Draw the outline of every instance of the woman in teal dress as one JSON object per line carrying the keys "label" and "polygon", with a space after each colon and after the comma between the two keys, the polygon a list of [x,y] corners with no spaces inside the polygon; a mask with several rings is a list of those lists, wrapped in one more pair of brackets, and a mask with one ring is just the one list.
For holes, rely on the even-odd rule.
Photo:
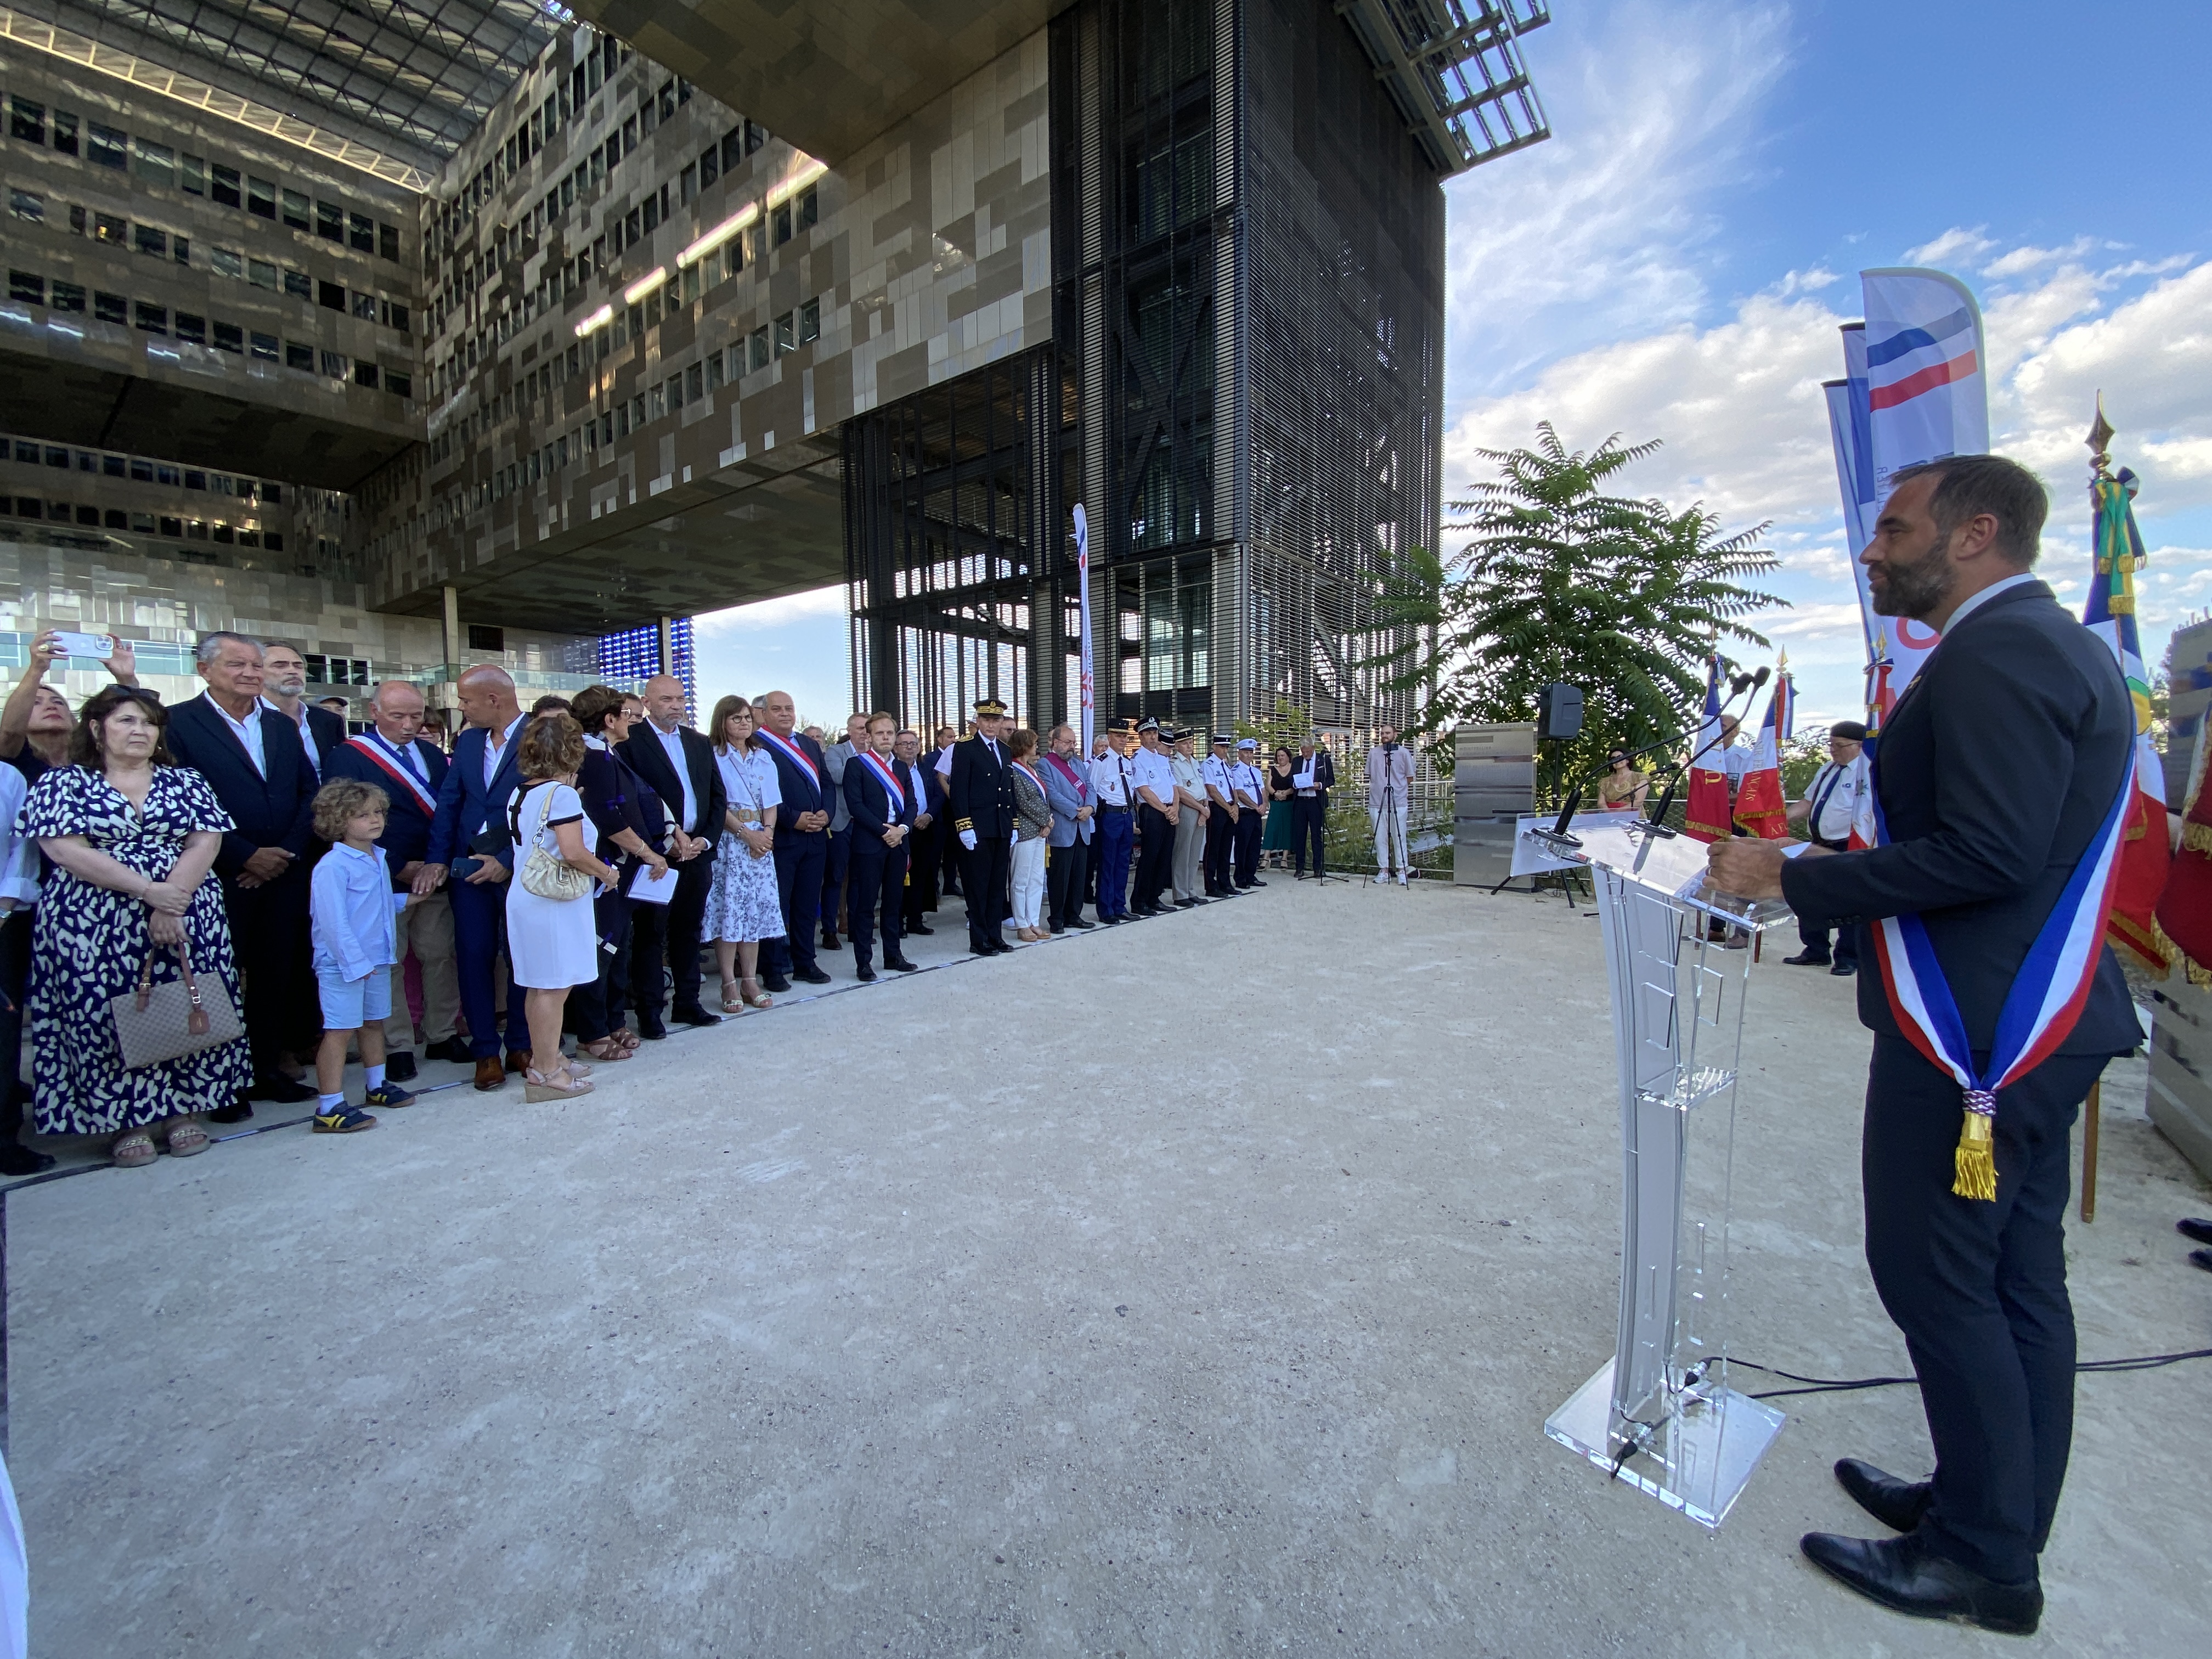
{"label": "woman in teal dress", "polygon": [[1297,759],[1289,747],[1277,746],[1263,782],[1268,808],[1263,828],[1261,852],[1271,867],[1284,868],[1292,844],[1292,780]]}

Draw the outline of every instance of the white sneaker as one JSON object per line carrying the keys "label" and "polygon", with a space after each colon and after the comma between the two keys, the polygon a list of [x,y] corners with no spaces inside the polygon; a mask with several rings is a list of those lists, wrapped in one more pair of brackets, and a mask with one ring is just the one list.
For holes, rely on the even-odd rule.
{"label": "white sneaker", "polygon": [[1386,872],[1379,872],[1374,878],[1374,884],[1384,884],[1388,882],[1389,878]]}
{"label": "white sneaker", "polygon": [[1397,878],[1397,883],[1401,886],[1408,885],[1409,878],[1407,872],[1401,872]]}

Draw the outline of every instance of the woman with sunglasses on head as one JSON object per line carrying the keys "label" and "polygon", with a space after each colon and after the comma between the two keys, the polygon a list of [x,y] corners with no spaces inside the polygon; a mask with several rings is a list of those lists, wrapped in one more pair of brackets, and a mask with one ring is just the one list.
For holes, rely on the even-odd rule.
{"label": "woman with sunglasses on head", "polygon": [[1646,775],[1635,769],[1628,751],[1616,748],[1608,754],[1608,767],[1598,783],[1599,803],[1605,811],[1642,811],[1649,793],[1650,781]]}

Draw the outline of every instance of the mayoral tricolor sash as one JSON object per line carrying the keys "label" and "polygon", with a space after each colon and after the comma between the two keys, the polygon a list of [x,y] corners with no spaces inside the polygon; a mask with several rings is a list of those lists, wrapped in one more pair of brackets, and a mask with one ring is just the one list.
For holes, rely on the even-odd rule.
{"label": "mayoral tricolor sash", "polygon": [[859,757],[868,765],[885,787],[891,815],[894,818],[905,805],[906,791],[891,769],[872,750],[861,750]]}
{"label": "mayoral tricolor sash", "polygon": [[809,756],[795,743],[764,727],[759,727],[757,734],[770,744],[813,781],[817,793],[821,793],[822,783],[821,773]]}
{"label": "mayoral tricolor sash", "polygon": [[[2117,880],[2122,838],[2135,788],[2133,769],[2129,769],[2094,839],[2082,855],[2030,948],[2000,1011],[1986,1066],[1978,1069],[1964,1022],[1924,925],[1917,913],[1882,918],[1871,930],[1875,957],[1891,1010],[1903,1034],[1924,1057],[1960,1082],[1965,1109],[1953,1192],[1966,1198],[1995,1200],[1996,1182],[1992,1129],[1997,1091],[2030,1073],[2062,1044],[2081,1016],[2097,971]],[[1865,744],[1869,767],[1871,822],[1863,817],[1852,836],[1852,847],[1890,845],[1880,793],[1878,738]]]}
{"label": "mayoral tricolor sash", "polygon": [[410,793],[427,814],[434,812],[438,799],[428,787],[427,779],[416,776],[403,757],[379,734],[373,733],[349,738],[347,744]]}

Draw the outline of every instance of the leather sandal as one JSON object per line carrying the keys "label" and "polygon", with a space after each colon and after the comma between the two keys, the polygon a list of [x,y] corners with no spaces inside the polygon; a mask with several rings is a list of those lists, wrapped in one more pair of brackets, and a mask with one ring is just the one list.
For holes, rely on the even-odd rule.
{"label": "leather sandal", "polygon": [[617,1036],[611,1035],[580,1045],[580,1050],[597,1060],[611,1063],[623,1061],[630,1058],[632,1051],[623,1047]]}
{"label": "leather sandal", "polygon": [[622,1026],[611,1032],[609,1040],[618,1042],[626,1054],[633,1054],[642,1046],[642,1038],[636,1031],[627,1026]]}
{"label": "leather sandal", "polygon": [[574,1098],[592,1091],[594,1085],[589,1081],[575,1077],[565,1062],[547,1075],[532,1067],[525,1072],[525,1102],[534,1103]]}
{"label": "leather sandal", "polygon": [[748,976],[739,979],[741,1001],[753,1009],[766,1009],[774,1006],[772,998],[761,989],[757,977]]}
{"label": "leather sandal", "polygon": [[129,1168],[140,1167],[155,1163],[159,1154],[151,1134],[143,1129],[118,1134],[110,1144],[111,1162],[116,1167]]}
{"label": "leather sandal", "polygon": [[744,1012],[746,1006],[734,988],[738,982],[734,980],[725,980],[722,983],[720,1009],[723,1013],[734,1015]]}
{"label": "leather sandal", "polygon": [[210,1137],[195,1118],[178,1124],[170,1128],[166,1138],[167,1148],[173,1157],[187,1157],[204,1152],[210,1143]]}

